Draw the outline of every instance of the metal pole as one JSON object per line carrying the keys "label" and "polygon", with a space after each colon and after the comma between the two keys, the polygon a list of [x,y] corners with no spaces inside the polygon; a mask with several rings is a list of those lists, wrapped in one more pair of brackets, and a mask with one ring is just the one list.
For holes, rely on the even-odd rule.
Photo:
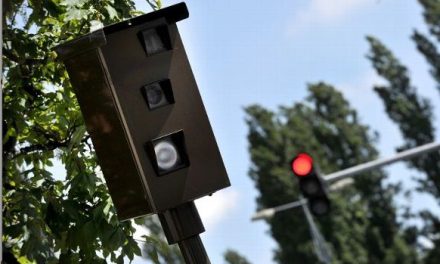
{"label": "metal pole", "polygon": [[210,261],[207,254],[205,249],[203,243],[200,238],[199,235],[197,235],[184,240],[183,240],[178,243],[179,247],[186,264],[210,264]]}
{"label": "metal pole", "polygon": [[193,201],[192,201],[158,214],[162,226],[169,245],[172,244],[178,243],[181,252],[186,264],[210,264],[210,261],[203,244],[199,236],[199,234],[204,232],[205,230],[197,209]]}
{"label": "metal pole", "polygon": [[273,216],[276,212],[282,211],[293,208],[298,207],[304,204],[306,204],[307,201],[304,199],[302,199],[297,201],[281,205],[276,207],[265,209],[262,210],[256,213],[252,216],[251,220],[254,221],[261,219],[269,218]]}
{"label": "metal pole", "polygon": [[323,176],[323,179],[328,182],[332,182],[356,175],[361,173],[367,171],[387,165],[401,160],[407,159],[423,154],[435,151],[440,149],[440,142],[433,142],[428,144],[427,144],[398,153],[395,156],[376,160],[365,163],[346,169]]}
{"label": "metal pole", "polygon": [[310,231],[312,238],[315,253],[320,261],[326,264],[330,264],[332,261],[332,255],[330,250],[327,245],[325,240],[318,228],[308,207],[305,202],[304,204],[303,202],[302,207],[308,223],[309,225]]}

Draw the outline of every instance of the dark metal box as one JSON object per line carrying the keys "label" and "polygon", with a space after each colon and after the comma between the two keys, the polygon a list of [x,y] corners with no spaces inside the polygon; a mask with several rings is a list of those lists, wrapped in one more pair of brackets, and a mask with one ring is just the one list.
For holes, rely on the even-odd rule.
{"label": "dark metal box", "polygon": [[[176,22],[189,16],[185,3],[181,3],[158,11],[105,27],[57,47],[57,53],[66,66],[86,123],[87,129],[90,134],[112,198],[117,210],[119,219],[123,220],[147,214],[161,212],[181,204],[212,193],[230,185],[228,177],[221,157],[177,28]],[[154,140],[176,132],[183,133],[186,154],[188,158],[188,166],[160,176],[148,151],[148,147]],[[173,94],[173,103],[153,110],[149,108],[142,91],[145,85],[167,79]],[[167,50],[153,54],[147,54],[142,34],[153,28],[165,35],[165,43]]]}

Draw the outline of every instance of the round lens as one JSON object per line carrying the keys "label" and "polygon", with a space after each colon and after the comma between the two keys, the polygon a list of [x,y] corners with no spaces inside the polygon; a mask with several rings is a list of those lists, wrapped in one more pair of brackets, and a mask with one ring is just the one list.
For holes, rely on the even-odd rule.
{"label": "round lens", "polygon": [[327,201],[319,199],[315,200],[314,199],[311,203],[311,211],[316,215],[322,215],[326,214],[329,210],[329,205]]}
{"label": "round lens", "polygon": [[304,192],[305,193],[309,195],[314,195],[318,193],[319,189],[319,184],[316,180],[312,179],[308,180],[307,180],[302,184],[302,188]]}
{"label": "round lens", "polygon": [[148,103],[152,106],[153,106],[161,102],[162,98],[163,98],[163,94],[162,90],[159,85],[152,85],[154,86],[150,86],[148,90],[147,88],[147,93]]}
{"label": "round lens", "polygon": [[304,153],[301,153],[293,160],[292,165],[292,169],[294,173],[298,176],[307,176],[312,170],[313,163],[313,159],[308,155]]}
{"label": "round lens", "polygon": [[174,145],[169,142],[165,141],[158,143],[154,148],[158,165],[160,169],[167,170],[175,166],[178,160],[178,154],[176,149]]}

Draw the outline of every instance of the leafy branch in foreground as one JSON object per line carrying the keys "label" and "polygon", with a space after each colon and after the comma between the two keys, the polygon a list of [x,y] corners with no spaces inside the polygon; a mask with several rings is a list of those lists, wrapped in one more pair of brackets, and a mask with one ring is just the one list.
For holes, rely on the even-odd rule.
{"label": "leafy branch in foreground", "polygon": [[4,67],[3,88],[3,212],[4,231],[2,240],[4,247],[5,260],[13,263],[31,261],[39,263],[103,263],[109,260],[115,263],[124,263],[124,259],[132,260],[135,255],[141,255],[141,251],[133,236],[135,230],[130,222],[119,223],[113,205],[100,172],[96,157],[84,125],[81,113],[64,67],[56,61],[55,46],[89,32],[92,26],[98,22],[105,25],[123,20],[138,13],[132,0],[106,0],[102,1],[70,0],[29,1],[13,0],[4,2],[3,19],[3,63]]}

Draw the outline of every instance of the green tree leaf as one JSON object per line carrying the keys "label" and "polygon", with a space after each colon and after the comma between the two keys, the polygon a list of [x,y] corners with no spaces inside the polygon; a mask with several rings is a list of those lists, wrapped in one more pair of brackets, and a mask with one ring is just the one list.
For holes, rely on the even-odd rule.
{"label": "green tree leaf", "polygon": [[111,19],[117,18],[118,17],[117,12],[112,6],[108,5],[106,5],[105,8],[107,11],[110,18]]}
{"label": "green tree leaf", "polygon": [[[102,21],[106,24],[129,18],[136,10],[133,2],[129,0],[102,1],[76,0],[61,0],[29,1],[12,0],[6,2],[3,23],[3,103],[3,205],[3,216],[4,230],[2,240],[8,263],[90,263],[104,263],[109,260],[122,262],[126,256],[130,259],[142,252],[132,237],[135,229],[128,223],[118,223],[116,212],[102,178],[97,176],[98,166],[92,145],[86,132],[81,113],[65,68],[56,58],[53,48],[59,44],[78,37],[90,30],[91,21]],[[54,160],[63,164],[65,171],[52,176],[49,167],[54,165]],[[24,25],[16,20],[24,21]]]}

